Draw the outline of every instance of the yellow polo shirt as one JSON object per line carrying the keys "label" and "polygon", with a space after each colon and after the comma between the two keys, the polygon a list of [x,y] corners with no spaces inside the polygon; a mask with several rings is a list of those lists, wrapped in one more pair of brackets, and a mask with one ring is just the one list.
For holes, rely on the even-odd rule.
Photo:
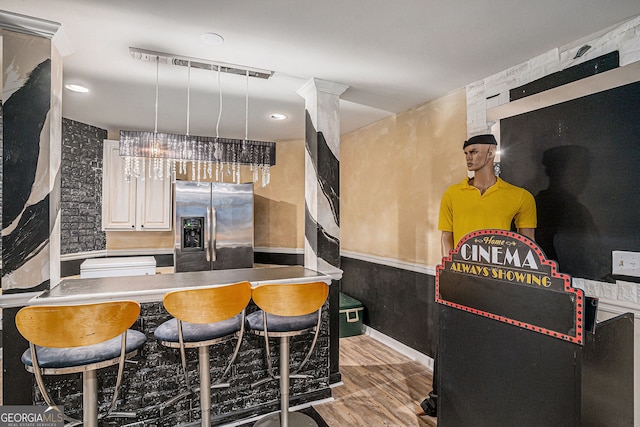
{"label": "yellow polo shirt", "polygon": [[537,224],[535,199],[527,190],[508,183],[497,177],[497,182],[493,185],[482,195],[478,189],[469,184],[469,179],[464,179],[461,183],[450,186],[443,195],[440,208],[438,229],[447,232],[453,232],[455,248],[462,237],[471,232],[483,229],[493,229],[510,230],[513,219],[517,228],[535,228]]}

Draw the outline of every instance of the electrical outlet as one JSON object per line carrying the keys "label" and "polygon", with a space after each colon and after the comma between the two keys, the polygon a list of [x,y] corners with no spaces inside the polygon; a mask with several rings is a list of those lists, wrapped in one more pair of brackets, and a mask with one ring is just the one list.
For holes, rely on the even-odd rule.
{"label": "electrical outlet", "polygon": [[612,273],[614,274],[630,276],[636,277],[640,277],[640,252],[620,251],[612,251]]}

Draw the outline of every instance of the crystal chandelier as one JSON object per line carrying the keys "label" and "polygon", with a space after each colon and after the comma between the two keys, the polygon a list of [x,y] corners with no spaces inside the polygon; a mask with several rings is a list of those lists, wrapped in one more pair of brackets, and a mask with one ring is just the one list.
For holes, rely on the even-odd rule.
{"label": "crystal chandelier", "polygon": [[269,142],[226,138],[138,131],[120,130],[120,154],[125,160],[125,178],[129,181],[131,177],[161,179],[168,177],[175,180],[176,173],[187,173],[187,164],[191,164],[192,181],[211,179],[221,182],[227,181],[239,183],[241,165],[248,166],[253,175],[254,183],[260,178],[264,187],[270,180],[270,166],[275,165],[275,142]]}
{"label": "crystal chandelier", "polygon": [[[210,180],[240,183],[240,174],[241,166],[248,166],[253,178],[254,183],[260,180],[263,187],[270,183],[270,167],[274,165],[276,157],[275,142],[248,140],[248,77],[269,78],[272,73],[261,70],[242,68],[228,64],[215,63],[203,60],[129,48],[134,58],[156,62],[156,86],[155,127],[153,131],[120,130],[119,154],[125,159],[125,178],[129,183],[133,176],[138,179],[171,179],[175,181],[177,173],[186,174],[190,163],[192,181]],[[157,128],[158,104],[158,66],[160,62],[183,66],[200,68],[218,72],[218,84],[220,84],[220,72],[243,74],[247,77],[245,132],[245,139],[222,138],[218,136],[218,128],[222,110],[222,92],[220,86],[220,112],[215,137],[189,135],[189,105],[187,109],[187,134],[178,134],[158,133]]]}

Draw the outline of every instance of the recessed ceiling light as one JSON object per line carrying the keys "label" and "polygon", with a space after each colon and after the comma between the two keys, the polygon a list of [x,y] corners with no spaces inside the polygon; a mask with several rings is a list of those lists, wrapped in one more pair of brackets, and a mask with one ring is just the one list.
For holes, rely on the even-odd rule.
{"label": "recessed ceiling light", "polygon": [[223,43],[224,42],[224,38],[220,35],[216,33],[204,33],[201,35],[201,39],[205,44],[214,46],[215,45],[219,45]]}
{"label": "recessed ceiling light", "polygon": [[276,120],[284,120],[288,117],[286,115],[279,113],[272,113],[270,116],[271,119]]}
{"label": "recessed ceiling light", "polygon": [[66,84],[65,87],[67,89],[74,92],[85,93],[89,92],[89,89],[86,87],[81,85],[75,84]]}

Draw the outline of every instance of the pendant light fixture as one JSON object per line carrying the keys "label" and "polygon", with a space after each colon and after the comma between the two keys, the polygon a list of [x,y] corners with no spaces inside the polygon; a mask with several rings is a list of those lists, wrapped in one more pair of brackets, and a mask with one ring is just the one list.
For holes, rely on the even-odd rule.
{"label": "pendant light fixture", "polygon": [[[232,65],[138,49],[130,48],[133,58],[156,62],[156,96],[154,132],[120,130],[120,155],[125,158],[125,178],[130,181],[132,174],[137,178],[144,179],[148,159],[148,173],[150,178],[161,179],[171,176],[175,181],[177,161],[180,166],[180,172],[184,174],[187,170],[187,161],[192,163],[191,179],[199,182],[203,176],[213,177],[212,171],[214,161],[216,165],[215,181],[224,181],[225,169],[232,182],[240,182],[240,165],[248,165],[253,173],[254,182],[257,182],[258,171],[261,172],[262,186],[267,186],[270,178],[270,167],[275,165],[275,142],[248,140],[248,82],[250,77],[267,79],[271,76],[271,72]],[[158,118],[159,62],[188,67],[187,124],[186,135],[158,133]],[[190,97],[191,71],[193,67],[217,72],[220,108],[216,125],[216,137],[194,136],[189,134],[190,116]],[[220,79],[220,72],[235,74],[244,74],[246,81],[245,106],[245,136],[244,140],[219,137],[219,127],[222,111],[222,94]],[[167,172],[163,173],[165,163]]]}

